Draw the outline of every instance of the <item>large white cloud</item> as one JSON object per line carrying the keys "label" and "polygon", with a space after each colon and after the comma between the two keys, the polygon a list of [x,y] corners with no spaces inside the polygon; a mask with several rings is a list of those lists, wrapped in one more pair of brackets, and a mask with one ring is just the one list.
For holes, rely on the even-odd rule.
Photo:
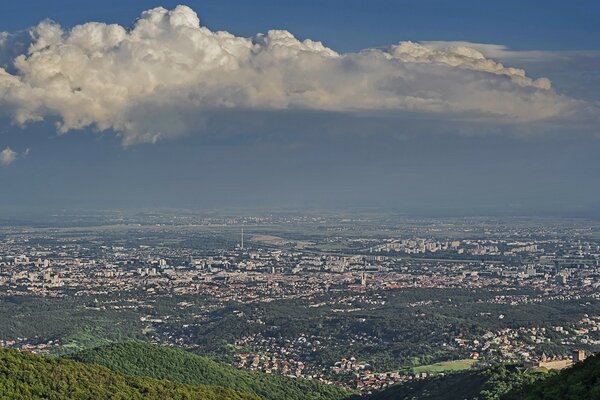
{"label": "large white cloud", "polygon": [[524,123],[561,117],[573,111],[576,101],[556,93],[547,78],[532,79],[521,69],[507,67],[485,56],[480,50],[461,43],[424,43],[402,42],[387,49],[368,49],[358,53],[340,54],[313,40],[300,41],[287,31],[275,30],[249,38],[238,37],[226,32],[214,32],[202,26],[196,13],[185,5],[171,10],[157,8],[144,12],[129,31],[121,26],[93,22],[76,26],[67,32],[51,21],[44,21],[26,33],[28,41],[23,40],[24,34],[0,34],[0,107],[19,124],[51,118],[56,120],[60,132],[91,127],[101,130],[111,129],[122,135],[124,144],[146,142],[199,130],[205,117],[217,109],[285,110],[290,109],[322,110],[349,113],[366,111],[401,112],[429,112],[460,117]]}

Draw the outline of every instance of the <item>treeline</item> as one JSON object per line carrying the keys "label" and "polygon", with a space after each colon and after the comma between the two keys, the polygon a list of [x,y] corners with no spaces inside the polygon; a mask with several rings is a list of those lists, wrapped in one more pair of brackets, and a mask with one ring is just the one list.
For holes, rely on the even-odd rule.
{"label": "treeline", "polygon": [[584,361],[549,377],[545,380],[528,384],[517,390],[513,390],[505,399],[510,400],[596,400],[600,399],[600,357],[598,355],[590,357]]}
{"label": "treeline", "polygon": [[155,400],[169,399],[176,400],[259,400],[255,396],[220,387],[200,385],[190,385],[122,374],[97,365],[88,365],[71,360],[30,354],[10,349],[0,349],[0,400],[134,400],[138,399]]}
{"label": "treeline", "polygon": [[431,400],[502,400],[507,394],[524,386],[545,378],[546,374],[540,372],[522,371],[513,366],[500,365],[484,369],[454,373],[431,379],[414,381],[396,385],[388,389],[369,396],[355,399],[372,400],[391,400],[408,399]]}
{"label": "treeline", "polygon": [[233,389],[237,391],[254,395],[265,400],[335,400],[345,398],[348,394],[337,386],[321,384],[314,381],[238,370],[230,366],[182,350],[139,342],[126,342],[107,345],[92,349],[82,351],[71,356],[75,360],[86,363],[102,365],[114,371],[131,375],[161,379],[193,385],[201,384],[219,386]]}
{"label": "treeline", "polygon": [[421,400],[596,400],[600,399],[600,356],[596,355],[590,357],[584,361],[559,372],[540,370],[535,371],[509,366],[500,365],[480,370],[474,370],[455,373],[426,380],[414,381],[396,385],[380,392],[369,396],[351,398],[355,400],[398,400],[402,399]]}

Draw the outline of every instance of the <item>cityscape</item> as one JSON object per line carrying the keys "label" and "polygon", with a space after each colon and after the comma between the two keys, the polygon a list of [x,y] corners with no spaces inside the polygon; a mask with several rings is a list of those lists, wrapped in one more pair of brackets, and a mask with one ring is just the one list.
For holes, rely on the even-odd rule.
{"label": "cityscape", "polygon": [[596,0],[561,1],[401,0],[135,0],[19,0],[0,3],[0,400],[600,400],[600,3]]}
{"label": "cityscape", "polygon": [[[112,341],[115,333],[80,326],[98,319],[129,337],[201,353],[210,352],[236,368],[315,380],[361,392],[376,391],[407,380],[424,379],[444,372],[444,361],[470,368],[502,363],[561,369],[571,364],[575,350],[579,361],[600,348],[600,230],[596,222],[581,220],[496,219],[490,218],[444,219],[297,215],[233,217],[154,215],[152,223],[140,223],[140,215],[130,218],[98,217],[98,226],[35,227],[4,227],[0,233],[0,292],[4,303],[1,345],[43,354],[55,354],[90,345],[89,341]],[[75,321],[28,337],[26,319],[50,318],[68,303]],[[41,317],[32,307],[43,299],[52,299]],[[410,318],[410,324],[394,326],[393,321]],[[438,371],[420,366],[442,363]],[[284,317],[297,314],[299,320]]]}

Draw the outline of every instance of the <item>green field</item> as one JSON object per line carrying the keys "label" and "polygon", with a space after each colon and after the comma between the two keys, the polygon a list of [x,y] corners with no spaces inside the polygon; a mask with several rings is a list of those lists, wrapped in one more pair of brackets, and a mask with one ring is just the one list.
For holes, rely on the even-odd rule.
{"label": "green field", "polygon": [[433,364],[414,367],[413,370],[414,373],[421,373],[425,372],[430,373],[438,373],[452,371],[457,371],[469,369],[473,365],[477,362],[477,360],[469,359],[459,359],[461,360],[456,360],[441,362]]}

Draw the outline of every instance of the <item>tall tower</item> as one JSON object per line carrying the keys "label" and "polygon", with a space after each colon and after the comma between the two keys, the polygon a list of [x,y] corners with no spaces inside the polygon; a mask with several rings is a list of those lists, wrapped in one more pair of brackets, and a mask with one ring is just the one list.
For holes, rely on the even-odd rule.
{"label": "tall tower", "polygon": [[240,249],[243,250],[244,250],[244,231],[242,226],[241,231],[241,244]]}

